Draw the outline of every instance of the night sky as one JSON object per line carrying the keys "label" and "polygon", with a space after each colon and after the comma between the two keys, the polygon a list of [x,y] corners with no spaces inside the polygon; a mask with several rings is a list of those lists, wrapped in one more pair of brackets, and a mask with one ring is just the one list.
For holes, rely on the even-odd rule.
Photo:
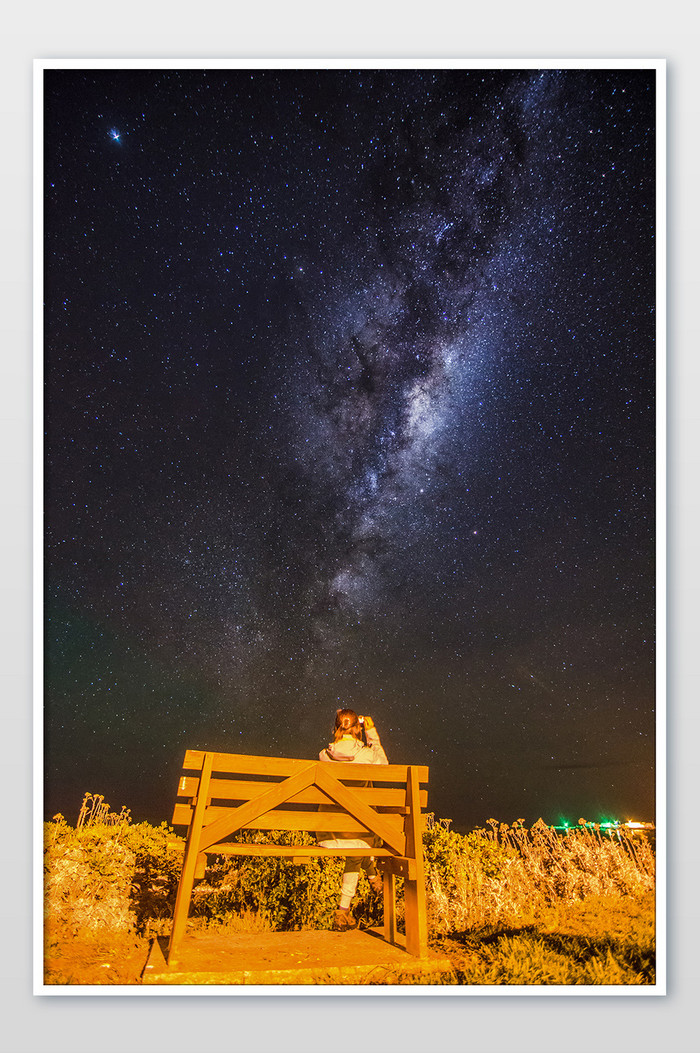
{"label": "night sky", "polygon": [[75,821],[85,791],[102,793],[116,811],[126,804],[136,820],[169,821],[185,748],[315,758],[328,741],[336,707],[344,704],[374,717],[390,761],[430,766],[429,810],[463,830],[489,820],[653,819],[655,766],[655,70],[60,69],[45,71],[45,813]]}

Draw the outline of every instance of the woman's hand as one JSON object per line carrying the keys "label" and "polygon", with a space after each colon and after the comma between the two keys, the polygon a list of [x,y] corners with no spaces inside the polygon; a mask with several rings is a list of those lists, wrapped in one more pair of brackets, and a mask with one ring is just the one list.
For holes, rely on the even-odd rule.
{"label": "woman's hand", "polygon": [[360,716],[359,720],[364,726],[365,730],[369,730],[375,727],[374,723],[371,717],[367,716]]}

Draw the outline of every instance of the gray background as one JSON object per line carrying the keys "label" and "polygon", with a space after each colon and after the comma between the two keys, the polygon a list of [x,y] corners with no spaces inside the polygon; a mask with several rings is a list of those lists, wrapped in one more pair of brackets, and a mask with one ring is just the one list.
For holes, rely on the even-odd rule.
{"label": "gray background", "polygon": [[[699,416],[696,408],[699,284],[697,249],[700,234],[697,197],[700,93],[689,6],[683,3],[619,5],[593,0],[585,8],[542,0],[528,4],[505,0],[482,11],[438,0],[429,5],[361,0],[350,7],[319,3],[269,3],[243,12],[238,6],[205,0],[198,4],[124,1],[118,8],[73,0],[57,5],[41,0],[6,18],[0,70],[2,81],[0,323],[2,327],[0,401],[3,559],[0,658],[5,825],[2,841],[2,984],[2,1028],[10,1053],[175,1053],[205,1048],[258,1053],[312,1053],[316,1050],[413,1053],[474,1050],[480,1053],[608,1053],[690,1053],[698,1031],[690,1016],[699,980],[697,878],[699,863],[692,790],[697,784],[698,715],[698,561],[694,525],[698,512]],[[668,995],[654,996],[400,994],[229,997],[34,995],[32,972],[32,452],[32,59],[147,58],[263,58],[307,58],[581,58],[666,58],[668,65],[668,697]]]}

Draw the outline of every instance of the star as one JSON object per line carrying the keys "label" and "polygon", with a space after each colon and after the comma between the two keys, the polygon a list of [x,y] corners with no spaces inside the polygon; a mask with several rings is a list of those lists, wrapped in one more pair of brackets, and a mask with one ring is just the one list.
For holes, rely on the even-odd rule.
{"label": "star", "polygon": [[[379,699],[382,722],[406,725],[394,748],[419,762],[427,741],[447,772],[430,807],[467,827],[494,813],[538,817],[542,809],[652,807],[653,657],[654,358],[653,239],[654,86],[652,70],[606,71],[396,71],[199,71],[48,71],[46,180],[48,417],[46,710],[49,742],[47,817],[82,799],[87,779],[161,822],[164,803],[143,776],[188,741],[226,747],[228,727],[243,751],[315,756],[338,704]],[[575,787],[543,777],[523,796],[523,776],[567,740],[602,762],[619,753],[628,786],[612,788],[603,767]],[[482,801],[473,792],[473,771],[490,772],[496,772]],[[144,710],[155,733],[142,742],[137,729]],[[104,141],[121,147],[133,132],[127,165]],[[86,127],[108,157],[85,148]],[[610,164],[629,175],[611,186]],[[517,671],[526,660],[542,684]],[[123,115],[130,133],[106,122]],[[115,767],[110,787],[100,758]]]}

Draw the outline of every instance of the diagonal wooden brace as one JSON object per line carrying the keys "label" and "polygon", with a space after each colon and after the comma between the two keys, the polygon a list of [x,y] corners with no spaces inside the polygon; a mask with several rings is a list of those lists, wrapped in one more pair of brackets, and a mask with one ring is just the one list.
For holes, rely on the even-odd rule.
{"label": "diagonal wooden brace", "polygon": [[316,785],[346,811],[383,840],[386,844],[400,855],[405,855],[405,835],[387,823],[383,816],[365,804],[353,793],[352,788],[345,787],[328,769],[330,765],[319,761],[315,778]]}
{"label": "diagonal wooden brace", "polygon": [[204,851],[260,816],[284,803],[295,794],[313,784],[315,772],[320,762],[316,762],[310,764],[296,774],[277,784],[271,789],[248,801],[203,829],[199,842],[199,851]]}

